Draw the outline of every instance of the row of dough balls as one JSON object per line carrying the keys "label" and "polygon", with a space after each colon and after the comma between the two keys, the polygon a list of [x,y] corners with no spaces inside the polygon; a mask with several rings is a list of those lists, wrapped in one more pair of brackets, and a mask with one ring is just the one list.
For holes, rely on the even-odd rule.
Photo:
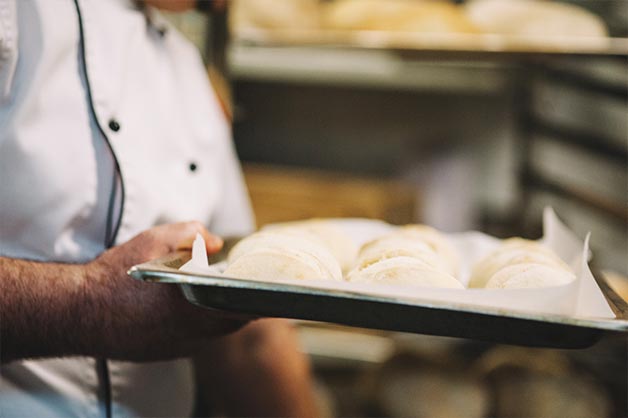
{"label": "row of dough balls", "polygon": [[[281,278],[301,280],[328,280],[395,285],[410,285],[445,288],[465,288],[458,279],[459,267],[459,257],[442,233],[423,225],[412,225],[401,227],[390,233],[367,243],[358,249],[354,242],[342,231],[331,223],[323,220],[311,220],[276,225],[251,235],[238,243],[229,253],[225,276],[271,281]],[[563,261],[549,249],[534,241],[513,238],[504,241],[502,245],[474,266],[468,286],[472,288],[529,288],[554,286],[568,283],[575,279],[575,275]]]}

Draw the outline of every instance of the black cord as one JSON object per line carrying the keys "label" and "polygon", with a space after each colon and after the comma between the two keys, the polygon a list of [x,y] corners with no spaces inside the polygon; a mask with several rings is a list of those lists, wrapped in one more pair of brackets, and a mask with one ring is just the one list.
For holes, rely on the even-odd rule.
{"label": "black cord", "polygon": [[[92,90],[87,69],[87,65],[85,55],[85,44],[84,40],[85,36],[82,15],[78,0],[73,0],[77,11],[78,18],[80,39],[79,44],[81,52],[81,65],[85,79],[89,110],[113,158],[115,167],[115,172],[112,190],[110,194],[107,215],[105,243],[105,248],[109,248],[113,246],[121,225],[122,214],[124,209],[125,199],[125,187],[121,172],[119,161],[107,136],[99,121],[93,103]],[[113,218],[115,210],[115,202],[118,179],[120,180],[121,196],[120,211],[120,215],[117,220],[115,227],[113,229]]]}
{"label": "black cord", "polygon": [[116,171],[112,179],[112,184],[108,203],[106,224],[105,235],[105,243],[104,241],[105,248],[111,248],[113,245],[119,229],[120,221],[122,214],[122,210],[120,213],[118,219],[118,223],[115,232],[112,233],[112,223],[114,211],[115,209],[116,193],[118,182],[118,175],[119,171]]}
{"label": "black cord", "polygon": [[[104,244],[106,249],[112,247],[114,244],[120,228],[125,199],[125,188],[122,176],[119,162],[108,138],[98,119],[94,106],[93,101],[92,91],[87,68],[85,42],[85,35],[81,10],[78,0],[74,0],[75,7],[77,12],[80,38],[79,42],[81,62],[80,62],[85,79],[89,110],[114,160],[115,170],[113,181],[108,203],[106,224],[105,239]],[[104,414],[106,418],[112,418],[112,412],[111,385],[107,359],[97,359],[96,370],[103,391],[102,396],[102,401],[104,405]],[[117,192],[118,179],[119,179],[121,192],[121,201],[120,212],[114,229],[113,222]]]}
{"label": "black cord", "polygon": [[108,418],[112,418],[112,411],[111,388],[110,376],[107,359],[98,358],[96,361],[96,370],[99,381],[102,388],[101,400],[104,411],[103,412],[104,417]]}

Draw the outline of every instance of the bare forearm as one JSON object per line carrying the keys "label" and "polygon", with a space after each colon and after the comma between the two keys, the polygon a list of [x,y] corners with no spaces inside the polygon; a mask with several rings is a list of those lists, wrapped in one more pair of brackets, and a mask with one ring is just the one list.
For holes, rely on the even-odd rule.
{"label": "bare forearm", "polygon": [[1,335],[0,358],[3,363],[21,358],[59,356],[83,353],[89,343],[84,336],[85,320],[81,307],[86,301],[84,269],[79,265],[43,263],[0,257],[0,331]]}
{"label": "bare forearm", "polygon": [[184,222],[151,228],[125,243],[106,251],[93,261],[81,265],[42,263],[0,257],[0,361],[5,362],[30,357],[49,357],[73,355],[83,355],[133,361],[157,361],[192,355],[208,340],[236,330],[246,322],[243,318],[197,308],[187,302],[177,287],[151,283],[141,283],[130,278],[125,272],[133,265],[168,254],[191,241],[197,232],[204,236],[208,252],[213,253],[221,248],[222,240],[210,234],[197,222]]}
{"label": "bare forearm", "polygon": [[[119,274],[110,274],[113,268],[104,257],[83,265],[43,263],[0,257],[0,358],[3,363],[26,358],[80,355],[136,361],[149,361],[173,358],[190,355],[203,346],[203,330],[208,338],[237,328],[242,324],[228,322],[207,326],[207,314],[193,307],[177,296],[179,290],[161,285],[137,282],[125,275],[126,267],[118,268]],[[177,326],[169,319],[183,313],[191,328],[199,327],[198,335],[189,336],[189,329]]]}

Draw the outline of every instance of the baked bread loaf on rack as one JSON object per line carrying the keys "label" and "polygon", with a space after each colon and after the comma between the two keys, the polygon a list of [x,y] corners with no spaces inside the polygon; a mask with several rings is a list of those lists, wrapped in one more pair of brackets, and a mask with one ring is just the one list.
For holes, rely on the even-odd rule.
{"label": "baked bread loaf on rack", "polygon": [[477,29],[468,18],[461,7],[448,2],[403,0],[336,0],[325,5],[321,14],[321,23],[325,29],[342,30],[397,31],[436,34],[476,33]]}
{"label": "baked bread loaf on rack", "polygon": [[537,47],[552,46],[556,47],[578,45],[582,47],[606,47],[608,43],[608,30],[603,19],[584,8],[578,5],[565,2],[534,0],[473,0],[465,4],[466,13],[471,22],[485,33],[508,36],[533,49]]}

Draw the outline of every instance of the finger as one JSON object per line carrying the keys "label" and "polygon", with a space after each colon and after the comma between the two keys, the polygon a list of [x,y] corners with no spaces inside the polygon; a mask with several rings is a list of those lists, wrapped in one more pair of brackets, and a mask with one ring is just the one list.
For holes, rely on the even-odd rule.
{"label": "finger", "polygon": [[188,222],[183,225],[182,237],[184,238],[179,239],[176,249],[182,250],[191,249],[197,234],[201,234],[205,242],[207,252],[211,254],[219,252],[223,245],[223,240],[219,237],[210,233],[200,222]]}
{"label": "finger", "polygon": [[218,236],[210,233],[205,229],[201,230],[201,234],[205,240],[207,252],[210,254],[218,253],[222,248],[224,243],[222,239]]}
{"label": "finger", "polygon": [[193,246],[193,243],[196,237],[196,232],[194,235],[190,235],[179,241],[175,249],[178,250],[191,250]]}

